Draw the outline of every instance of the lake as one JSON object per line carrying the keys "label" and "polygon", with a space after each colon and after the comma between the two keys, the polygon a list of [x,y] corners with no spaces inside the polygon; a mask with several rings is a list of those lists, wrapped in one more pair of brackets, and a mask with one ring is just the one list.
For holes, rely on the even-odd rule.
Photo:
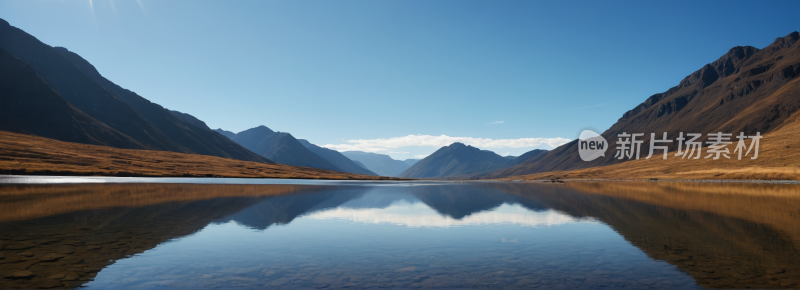
{"label": "lake", "polygon": [[27,177],[1,176],[0,181],[0,288],[174,289],[231,288],[245,289],[280,288],[548,288],[591,289],[800,288],[800,186],[788,184],[625,182],[522,183],[518,182],[381,182],[238,179],[62,177]]}

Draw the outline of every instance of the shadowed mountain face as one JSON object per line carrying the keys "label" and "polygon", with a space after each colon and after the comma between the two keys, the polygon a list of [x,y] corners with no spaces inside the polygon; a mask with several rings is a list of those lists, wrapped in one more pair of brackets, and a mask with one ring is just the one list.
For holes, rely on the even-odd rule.
{"label": "shadowed mountain face", "polygon": [[409,165],[409,167],[412,166],[421,160],[422,159],[407,159],[402,161],[406,162],[405,163]]}
{"label": "shadowed mountain face", "polygon": [[342,170],[339,171],[345,172],[368,175],[376,175],[376,174],[361,166],[357,164],[350,159],[345,156],[341,153],[337,151],[318,146],[307,141],[303,139],[298,139],[298,141],[308,149],[318,155],[322,157],[335,165]]}
{"label": "shadowed mountain face", "polygon": [[170,110],[173,116],[185,122],[195,126],[199,128],[211,131],[211,130],[207,125],[206,123],[189,114],[173,110]]}
{"label": "shadowed mountain face", "polygon": [[[331,162],[313,152],[296,139],[289,133],[273,131],[265,126],[260,126],[237,133],[233,135],[232,140],[248,149],[277,163],[343,172],[347,172],[342,169]],[[228,136],[233,133],[220,129],[216,131]]]}
{"label": "shadowed mountain face", "polygon": [[355,160],[353,160],[354,163],[363,168],[369,170],[364,164],[359,161]]}
{"label": "shadowed mountain face", "polygon": [[502,168],[507,168],[515,166],[521,163],[529,160],[533,158],[540,158],[545,156],[548,150],[534,149],[523,154],[510,160],[503,164]]}
{"label": "shadowed mountain face", "polygon": [[[5,20],[0,20],[0,47],[30,65],[42,79],[47,84],[75,108],[98,121],[138,142],[140,146],[120,147],[130,149],[141,148],[208,155],[258,162],[270,162],[206,128],[196,126],[199,120],[183,121],[189,117],[175,115],[170,111],[114,84],[100,75],[91,64],[76,54],[62,48],[47,45],[21,30],[11,26]],[[113,140],[99,140],[101,144],[118,144]],[[20,110],[27,109],[18,104]]]}
{"label": "shadowed mountain face", "polygon": [[488,150],[483,150],[457,142],[441,148],[429,156],[416,163],[401,174],[401,177],[412,178],[434,178],[460,176],[470,175],[490,172],[501,168],[506,163],[510,161],[508,159]]}
{"label": "shadowed mountain face", "polygon": [[[606,156],[589,162],[584,162],[579,157],[576,140],[550,151],[544,158],[530,160],[508,169],[494,172],[486,177],[494,178],[558,170],[567,170],[608,165],[628,161],[614,158],[613,150],[616,146],[617,136],[622,133],[646,133],[639,139],[644,141],[641,147],[644,158],[649,150],[650,133],[655,133],[660,140],[664,131],[668,133],[668,139],[676,140],[680,133],[703,133],[702,143],[707,140],[706,134],[715,132],[732,133],[735,137],[740,131],[750,136],[758,132],[763,135],[786,125],[786,121],[800,109],[800,99],[797,94],[800,89],[800,83],[797,78],[800,74],[800,33],[794,32],[786,36],[778,38],[770,45],[762,49],[748,46],[731,48],[725,55],[683,79],[678,85],[664,92],[650,96],[641,104],[627,112],[610,128],[601,134],[610,144]],[[670,145],[670,150],[677,150],[677,140]]]}
{"label": "shadowed mountain face", "polygon": [[265,161],[264,158],[260,158],[248,150],[211,130],[205,123],[188,114],[168,110],[157,104],[153,103],[133,92],[117,85],[101,76],[91,64],[80,56],[61,47],[53,48],[68,59],[85,74],[109,91],[119,97],[172,140],[194,153],[251,161]]}
{"label": "shadowed mountain face", "polygon": [[220,128],[217,129],[214,129],[214,131],[215,131],[226,137],[230,139],[233,139],[236,135],[237,134],[230,131],[227,131]]}
{"label": "shadowed mountain face", "polygon": [[407,162],[396,160],[387,155],[356,151],[348,151],[346,152],[342,152],[343,155],[352,160],[361,163],[364,167],[381,176],[399,177],[403,171],[410,167]]}
{"label": "shadowed mountain face", "polygon": [[0,127],[8,131],[30,134],[71,142],[111,146],[122,148],[141,149],[145,148],[142,144],[87,115],[75,108],[39,77],[35,70],[25,62],[0,48],[0,102]]}

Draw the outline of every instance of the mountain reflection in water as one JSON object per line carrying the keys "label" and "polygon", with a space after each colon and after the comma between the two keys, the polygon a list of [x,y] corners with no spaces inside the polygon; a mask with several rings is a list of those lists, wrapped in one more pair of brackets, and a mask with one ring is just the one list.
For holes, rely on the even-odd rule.
{"label": "mountain reflection in water", "polygon": [[411,183],[316,185],[132,184],[0,185],[0,288],[97,287],[101,288],[310,287],[388,287],[547,288],[682,288],[699,286],[717,288],[791,288],[800,286],[800,187],[791,185],[607,182],[559,184],[485,183]]}

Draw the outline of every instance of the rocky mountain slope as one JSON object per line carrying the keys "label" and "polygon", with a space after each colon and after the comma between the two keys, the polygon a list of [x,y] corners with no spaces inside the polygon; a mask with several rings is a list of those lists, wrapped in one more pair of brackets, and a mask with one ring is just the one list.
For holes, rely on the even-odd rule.
{"label": "rocky mountain slope", "polygon": [[[605,156],[588,162],[582,161],[577,151],[578,141],[572,141],[549,152],[541,158],[532,159],[510,168],[491,173],[487,177],[492,178],[513,176],[545,172],[570,170],[618,164],[630,160],[615,158],[618,136],[622,133],[643,133],[640,158],[644,158],[649,153],[650,133],[656,133],[658,139],[666,131],[668,140],[676,140],[680,133],[701,133],[703,137],[698,140],[707,146],[707,134],[716,132],[731,133],[735,136],[742,132],[749,136],[759,133],[765,135],[791,123],[792,117],[800,108],[800,85],[798,81],[800,74],[800,33],[794,32],[784,37],[780,37],[763,49],[747,46],[734,47],[717,60],[702,67],[665,92],[652,95],[639,105],[625,113],[614,125],[601,134],[609,142]],[[673,141],[668,147],[670,151],[677,151],[678,141]],[[683,164],[687,165],[694,160],[685,159]],[[779,155],[784,153],[772,152]]]}

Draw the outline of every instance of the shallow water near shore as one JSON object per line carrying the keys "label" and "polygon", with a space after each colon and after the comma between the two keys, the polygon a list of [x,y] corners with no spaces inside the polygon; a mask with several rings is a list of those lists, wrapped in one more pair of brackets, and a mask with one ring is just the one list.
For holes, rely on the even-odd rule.
{"label": "shallow water near shore", "polygon": [[647,289],[738,288],[800,288],[800,185],[603,182],[576,182],[567,184],[414,182],[376,182],[273,180],[175,179],[5,177],[0,192],[0,288],[86,287],[90,289],[309,288],[558,288],[580,289],[619,288]]}

